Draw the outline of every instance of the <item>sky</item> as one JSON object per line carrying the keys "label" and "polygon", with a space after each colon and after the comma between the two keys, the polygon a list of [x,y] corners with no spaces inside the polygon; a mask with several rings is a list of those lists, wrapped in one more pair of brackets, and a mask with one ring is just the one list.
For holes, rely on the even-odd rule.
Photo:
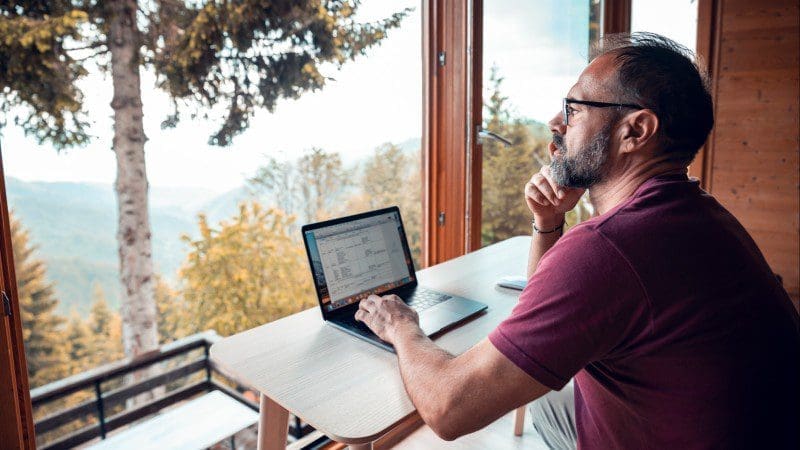
{"label": "sky", "polygon": [[[416,9],[380,45],[337,71],[330,70],[328,75],[334,78],[321,91],[304,94],[299,100],[281,100],[272,115],[265,110],[257,112],[251,120],[250,128],[224,148],[209,146],[206,141],[219,122],[183,120],[176,129],[160,130],[160,123],[171,110],[167,96],[155,88],[153,73],[142,72],[142,84],[148,179],[153,187],[199,187],[219,193],[238,187],[271,155],[279,159],[294,158],[305,149],[315,146],[341,153],[345,161],[356,161],[384,142],[398,143],[421,135],[422,119],[421,9],[419,0],[364,0],[359,11],[360,20],[372,21],[409,6]],[[588,52],[588,0],[536,0],[523,2],[515,0],[488,1],[484,2],[484,86],[488,85],[488,72],[495,63],[506,80],[502,88],[516,114],[545,122],[558,112],[561,100],[585,65]],[[51,146],[27,137],[10,121],[0,137],[5,174],[28,181],[62,181],[114,183],[116,166],[111,147],[112,132],[111,79],[94,72],[82,81],[94,137],[87,147],[58,152]],[[689,0],[633,0],[632,29],[661,32],[693,48],[696,25],[696,3]]]}

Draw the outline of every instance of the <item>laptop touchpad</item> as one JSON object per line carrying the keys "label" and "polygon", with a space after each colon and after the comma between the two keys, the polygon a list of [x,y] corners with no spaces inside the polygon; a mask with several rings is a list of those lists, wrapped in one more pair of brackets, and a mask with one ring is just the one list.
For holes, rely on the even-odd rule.
{"label": "laptop touchpad", "polygon": [[420,316],[420,326],[425,333],[428,336],[441,330],[446,326],[451,324],[464,314],[462,314],[444,306],[444,303],[433,307],[423,312]]}

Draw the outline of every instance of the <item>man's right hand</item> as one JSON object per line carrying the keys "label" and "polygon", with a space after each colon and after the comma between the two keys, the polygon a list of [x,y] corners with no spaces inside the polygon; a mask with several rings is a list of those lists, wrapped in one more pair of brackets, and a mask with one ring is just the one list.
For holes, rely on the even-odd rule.
{"label": "man's right hand", "polygon": [[574,208],[585,189],[578,189],[562,187],[555,183],[551,174],[549,166],[543,166],[539,172],[533,175],[525,187],[525,197],[527,205],[530,210],[539,229],[551,229],[559,226],[563,221],[566,213]]}

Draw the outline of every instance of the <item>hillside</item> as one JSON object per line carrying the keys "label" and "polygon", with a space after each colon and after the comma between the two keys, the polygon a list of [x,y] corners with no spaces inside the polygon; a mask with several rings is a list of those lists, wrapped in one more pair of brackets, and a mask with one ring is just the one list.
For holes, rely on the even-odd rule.
{"label": "hillside", "polygon": [[[30,233],[32,242],[38,247],[38,254],[47,264],[49,278],[53,281],[62,313],[74,309],[80,313],[87,313],[94,284],[99,284],[113,307],[119,307],[118,260],[116,242],[116,202],[112,186],[103,184],[27,182],[6,176],[7,195],[10,208]],[[211,210],[215,218],[224,217],[234,211],[240,190],[218,196],[208,190],[185,188],[151,188],[151,223],[153,231],[153,254],[156,273],[172,281],[187,251],[180,239],[181,234],[193,232],[196,227],[196,216],[200,211]]]}

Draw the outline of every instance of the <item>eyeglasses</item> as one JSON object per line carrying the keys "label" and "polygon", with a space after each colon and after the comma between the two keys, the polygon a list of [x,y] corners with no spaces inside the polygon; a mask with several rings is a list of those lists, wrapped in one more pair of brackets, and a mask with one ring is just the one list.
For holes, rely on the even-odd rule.
{"label": "eyeglasses", "polygon": [[580,100],[569,98],[563,98],[562,107],[562,112],[564,120],[564,125],[569,126],[569,119],[572,109],[569,105],[573,103],[594,107],[604,108],[609,107],[622,107],[633,108],[638,110],[645,109],[644,107],[634,104],[608,103],[604,102],[588,101]]}

